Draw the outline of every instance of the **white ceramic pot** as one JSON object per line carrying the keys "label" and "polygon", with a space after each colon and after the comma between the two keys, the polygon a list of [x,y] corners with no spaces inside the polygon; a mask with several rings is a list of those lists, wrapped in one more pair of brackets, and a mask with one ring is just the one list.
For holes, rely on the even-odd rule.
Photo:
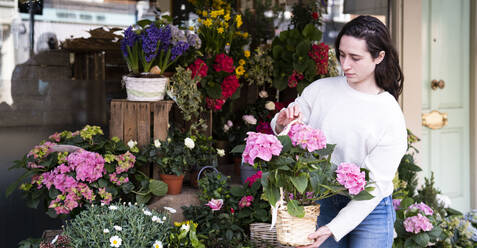
{"label": "white ceramic pot", "polygon": [[127,92],[127,100],[132,101],[156,101],[163,100],[169,83],[169,77],[153,78],[143,78],[135,77],[123,76],[123,81],[125,85]]}

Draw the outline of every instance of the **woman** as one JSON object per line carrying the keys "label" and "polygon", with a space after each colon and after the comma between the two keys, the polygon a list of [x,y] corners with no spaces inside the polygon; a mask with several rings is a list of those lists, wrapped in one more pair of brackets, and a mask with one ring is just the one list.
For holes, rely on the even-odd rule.
{"label": "woman", "polygon": [[407,136],[404,118],[397,100],[402,90],[403,75],[400,68],[397,54],[391,43],[389,32],[383,23],[371,16],[359,16],[345,25],[338,36],[335,45],[341,66],[345,76],[317,80],[304,89],[303,93],[287,108],[278,113],[271,122],[272,129],[279,134],[293,119],[298,119],[307,124],[324,132],[328,143],[336,144],[336,148],[332,156],[332,161],[336,164],[343,162],[352,162],[370,171],[370,179],[376,183],[376,189],[371,193],[376,197],[363,201],[352,200],[339,195],[319,201],[321,210],[318,220],[318,230],[307,237],[316,241],[310,247],[355,247],[359,248],[374,247],[392,247],[395,213],[392,204],[393,180],[399,164],[407,148]]}

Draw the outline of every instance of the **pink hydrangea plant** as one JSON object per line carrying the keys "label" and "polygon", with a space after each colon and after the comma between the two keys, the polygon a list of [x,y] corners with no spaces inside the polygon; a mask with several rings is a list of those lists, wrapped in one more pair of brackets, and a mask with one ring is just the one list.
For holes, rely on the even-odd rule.
{"label": "pink hydrangea plant", "polygon": [[411,205],[408,209],[410,210],[417,209],[423,211],[424,214],[427,215],[431,215],[433,214],[433,210],[427,205],[426,204],[421,202],[422,203],[416,203]]}
{"label": "pink hydrangea plant", "polygon": [[257,157],[265,161],[270,161],[273,155],[277,156],[281,154],[280,153],[283,147],[279,140],[278,140],[276,136],[272,135],[252,132],[247,132],[248,137],[246,139],[246,146],[242,156],[245,163],[252,165],[254,164],[254,161]]}
{"label": "pink hydrangea plant", "polygon": [[433,226],[427,217],[424,216],[419,213],[418,215],[406,218],[403,223],[406,231],[409,232],[416,234],[421,232],[424,231],[428,231],[432,230]]}
{"label": "pink hydrangea plant", "polygon": [[326,138],[324,134],[321,130],[312,128],[313,127],[299,123],[295,123],[291,128],[288,135],[291,139],[293,145],[298,147],[298,145],[302,148],[307,150],[310,152],[316,151],[326,147]]}
{"label": "pink hydrangea plant", "polygon": [[337,175],[337,181],[347,189],[351,195],[356,195],[360,193],[364,188],[366,184],[365,176],[365,172],[360,172],[360,167],[352,163],[341,163],[336,171]]}

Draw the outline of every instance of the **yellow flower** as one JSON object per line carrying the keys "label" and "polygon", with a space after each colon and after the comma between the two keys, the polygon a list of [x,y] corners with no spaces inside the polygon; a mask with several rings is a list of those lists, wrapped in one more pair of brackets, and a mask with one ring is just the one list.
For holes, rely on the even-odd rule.
{"label": "yellow flower", "polygon": [[239,61],[239,65],[242,65],[240,66],[245,65],[246,61],[245,63],[245,60],[241,59]]}
{"label": "yellow flower", "polygon": [[224,9],[221,9],[217,11],[218,15],[224,15]]}
{"label": "yellow flower", "polygon": [[245,70],[243,66],[238,66],[235,71],[238,76],[240,76],[244,74],[245,72]]}
{"label": "yellow flower", "polygon": [[217,11],[211,11],[210,16],[212,18],[216,18],[218,16]]}
{"label": "yellow flower", "polygon": [[226,46],[230,46],[230,43],[228,42],[227,41]]}
{"label": "yellow flower", "polygon": [[207,18],[203,23],[204,25],[208,27],[212,25],[212,20],[209,18]]}
{"label": "yellow flower", "polygon": [[203,20],[200,18],[197,19],[198,23],[202,23]]}
{"label": "yellow flower", "polygon": [[189,30],[193,31],[195,29],[193,28],[195,27],[191,26],[190,25]]}
{"label": "yellow flower", "polygon": [[217,27],[217,31],[220,35],[221,34],[224,32],[224,28],[220,27],[218,29]]}
{"label": "yellow flower", "polygon": [[226,22],[224,22],[225,29],[226,28],[230,27],[228,26],[230,25]]}
{"label": "yellow flower", "polygon": [[180,222],[174,222],[174,225],[178,227],[182,225],[182,223]]}
{"label": "yellow flower", "polygon": [[237,15],[235,19],[237,27],[238,28],[243,24],[242,20],[241,15]]}
{"label": "yellow flower", "polygon": [[248,38],[248,35],[250,35],[246,32],[244,32],[243,35],[244,38]]}
{"label": "yellow flower", "polygon": [[250,51],[246,50],[245,52],[244,50],[244,55],[246,58],[250,57]]}
{"label": "yellow flower", "polygon": [[226,21],[229,21],[231,18],[229,13],[228,13],[224,16],[224,20]]}

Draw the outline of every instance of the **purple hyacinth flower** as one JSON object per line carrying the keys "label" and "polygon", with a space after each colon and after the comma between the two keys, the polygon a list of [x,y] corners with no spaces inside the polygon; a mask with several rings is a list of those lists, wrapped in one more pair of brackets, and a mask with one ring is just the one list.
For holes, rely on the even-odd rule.
{"label": "purple hyacinth flower", "polygon": [[161,30],[154,25],[152,25],[144,31],[146,32],[142,34],[142,47],[146,57],[146,61],[149,62],[153,60],[156,56],[157,55],[156,51],[158,42],[159,40],[160,42]]}
{"label": "purple hyacinth flower", "polygon": [[127,47],[133,47],[135,43],[138,38],[138,35],[133,31],[133,27],[131,26],[129,26],[124,32],[124,37],[121,41],[120,44],[123,55],[127,57],[128,55],[128,51]]}
{"label": "purple hyacinth flower", "polygon": [[171,60],[174,60],[175,58],[180,56],[189,48],[189,44],[186,42],[180,41],[172,48],[171,55]]}

